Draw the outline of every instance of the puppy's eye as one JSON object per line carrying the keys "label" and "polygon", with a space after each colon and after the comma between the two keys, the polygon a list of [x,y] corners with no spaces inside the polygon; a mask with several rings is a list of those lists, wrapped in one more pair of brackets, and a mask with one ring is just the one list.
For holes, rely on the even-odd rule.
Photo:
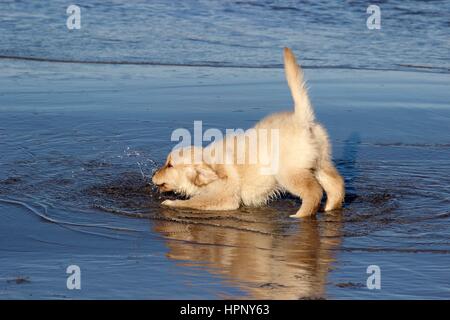
{"label": "puppy's eye", "polygon": [[173,167],[171,163],[168,163],[167,166],[167,168],[172,168]]}

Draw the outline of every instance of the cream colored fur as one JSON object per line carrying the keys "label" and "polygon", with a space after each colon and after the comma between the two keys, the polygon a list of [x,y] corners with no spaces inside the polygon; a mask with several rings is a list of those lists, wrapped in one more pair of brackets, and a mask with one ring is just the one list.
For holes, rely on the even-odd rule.
{"label": "cream colored fur", "polygon": [[[217,153],[211,150],[222,150],[227,158],[236,160],[238,156],[236,144],[238,137],[231,135],[225,136],[223,145],[214,142],[205,148],[196,150],[202,152],[201,161],[194,164],[195,147],[172,151],[167,158],[166,164],[155,173],[152,180],[162,191],[174,191],[190,198],[186,200],[166,200],[161,204],[171,207],[191,208],[203,210],[228,210],[237,209],[240,205],[257,206],[265,204],[272,198],[285,191],[300,197],[302,201],[301,207],[293,217],[303,217],[315,214],[319,207],[324,189],[327,195],[325,212],[341,208],[344,197],[344,181],[331,161],[331,148],[326,131],[320,124],[316,123],[314,114],[303,77],[303,73],[290,49],[284,48],[285,73],[294,102],[294,112],[283,112],[270,115],[258,122],[254,129],[278,130],[279,140],[268,139],[267,145],[268,151],[278,150],[278,170],[271,174],[262,174],[262,169],[269,161],[275,161],[258,147],[256,151],[258,155],[258,162],[254,163],[249,161],[226,163],[218,161]],[[248,160],[252,151],[246,142],[244,152]],[[228,141],[231,148],[224,147]],[[262,137],[258,134],[257,138],[259,142]]]}

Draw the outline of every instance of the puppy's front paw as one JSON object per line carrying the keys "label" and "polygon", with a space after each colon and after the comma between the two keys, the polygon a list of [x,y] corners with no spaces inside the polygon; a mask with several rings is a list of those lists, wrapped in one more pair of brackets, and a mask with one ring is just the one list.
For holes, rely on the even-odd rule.
{"label": "puppy's front paw", "polygon": [[296,213],[298,214],[290,215],[291,218],[298,218],[296,219],[302,218],[311,217],[315,215],[300,213]]}
{"label": "puppy's front paw", "polygon": [[176,204],[176,200],[166,200],[162,202],[161,205],[170,207],[174,207]]}

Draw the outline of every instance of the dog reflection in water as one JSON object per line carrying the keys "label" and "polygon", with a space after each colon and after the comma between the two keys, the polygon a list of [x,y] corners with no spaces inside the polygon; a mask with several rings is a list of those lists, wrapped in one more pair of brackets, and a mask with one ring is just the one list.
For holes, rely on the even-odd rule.
{"label": "dog reflection in water", "polygon": [[221,275],[228,281],[249,294],[241,298],[264,299],[314,299],[326,297],[325,286],[335,250],[340,244],[341,224],[339,215],[329,215],[326,221],[307,219],[292,226],[292,221],[281,221],[279,210],[270,207],[258,209],[258,214],[240,211],[223,213],[216,212],[205,215],[205,212],[191,212],[184,210],[182,216],[178,216],[177,211],[169,209],[162,209],[161,214],[165,217],[164,221],[154,221],[153,229],[168,239],[166,243],[169,250],[167,255],[170,259],[184,261],[190,266],[198,264],[207,267],[210,273]]}

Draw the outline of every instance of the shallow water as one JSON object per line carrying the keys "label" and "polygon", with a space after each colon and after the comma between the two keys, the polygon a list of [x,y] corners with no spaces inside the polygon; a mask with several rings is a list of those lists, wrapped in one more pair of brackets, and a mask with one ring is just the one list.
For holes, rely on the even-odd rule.
{"label": "shallow water", "polygon": [[[30,0],[21,1],[3,0],[0,4],[0,56],[54,60],[111,63],[128,63],[225,66],[281,67],[281,47],[290,46],[301,53],[300,60],[305,67],[363,68],[376,69],[412,69],[449,73],[450,31],[449,18],[450,12],[450,2],[446,0],[430,1],[379,0],[370,2],[358,0],[336,1],[313,0],[301,1],[260,0],[256,1],[189,0],[177,1],[151,0],[122,1],[112,0],[80,0],[75,3],[81,7],[81,29],[69,32],[66,27],[66,10],[69,4],[64,0],[55,0],[44,3]],[[377,4],[381,10],[381,30],[369,30],[365,24],[369,15],[366,11],[369,4]]]}
{"label": "shallow water", "polygon": [[[157,193],[149,183],[150,175],[175,143],[170,141],[171,130],[182,127],[192,130],[194,120],[203,120],[204,127],[247,128],[267,113],[290,108],[291,103],[281,70],[178,67],[93,65],[14,61],[0,61],[0,151],[0,294],[0,298],[288,298],[374,299],[399,298],[450,298],[448,266],[450,262],[450,110],[449,75],[391,71],[335,70],[306,70],[318,119],[327,127],[333,142],[335,162],[346,180],[347,194],[344,211],[331,214],[319,214],[316,219],[298,221],[288,217],[299,208],[300,200],[287,196],[261,208],[244,208],[231,212],[203,212],[164,209],[158,204],[167,196]],[[69,291],[66,287],[66,266],[78,264],[82,271],[82,291]],[[367,290],[366,267],[378,264],[382,273],[382,290]]]}

